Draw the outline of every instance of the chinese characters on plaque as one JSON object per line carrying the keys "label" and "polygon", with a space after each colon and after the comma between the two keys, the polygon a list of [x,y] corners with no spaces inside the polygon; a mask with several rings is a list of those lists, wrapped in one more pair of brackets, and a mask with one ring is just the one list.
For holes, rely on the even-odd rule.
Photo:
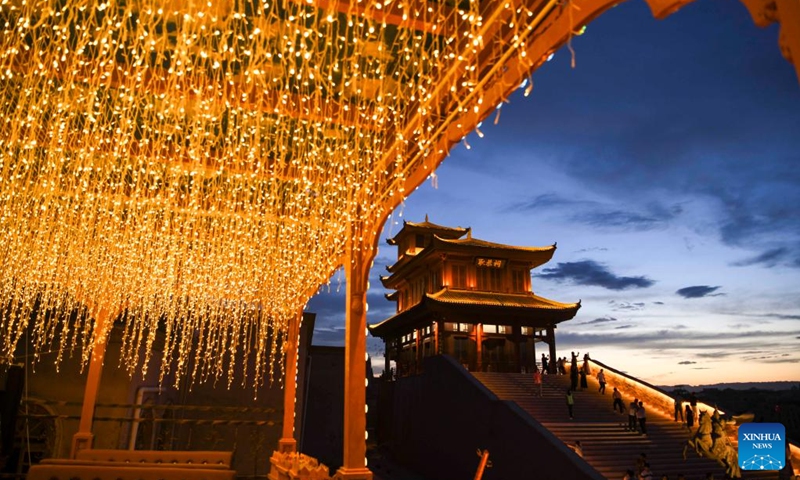
{"label": "chinese characters on plaque", "polygon": [[476,262],[476,266],[480,267],[491,268],[503,268],[505,265],[506,259],[496,259],[490,258],[476,257],[475,262]]}

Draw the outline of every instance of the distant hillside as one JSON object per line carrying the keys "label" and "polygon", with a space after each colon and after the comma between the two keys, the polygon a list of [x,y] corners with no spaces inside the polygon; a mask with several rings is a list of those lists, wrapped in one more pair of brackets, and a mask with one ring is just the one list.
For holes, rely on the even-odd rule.
{"label": "distant hillside", "polygon": [[761,382],[747,382],[725,383],[702,385],[684,385],[660,386],[660,388],[669,392],[676,390],[684,390],[690,392],[700,392],[706,389],[720,389],[747,390],[754,389],[775,391],[800,389],[800,380],[797,381]]}

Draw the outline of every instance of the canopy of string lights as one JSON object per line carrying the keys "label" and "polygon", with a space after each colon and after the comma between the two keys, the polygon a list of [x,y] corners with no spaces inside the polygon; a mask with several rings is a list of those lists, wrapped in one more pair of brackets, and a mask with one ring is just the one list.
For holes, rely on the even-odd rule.
{"label": "canopy of string lights", "polygon": [[[162,371],[214,379],[231,372],[237,353],[246,349],[255,358],[254,383],[273,377],[282,342],[268,341],[286,335],[288,321],[347,258],[352,249],[367,248],[387,213],[432,172],[453,144],[475,128],[559,45],[568,39],[595,9],[585,11],[550,0],[480,1],[336,0],[3,0],[0,9],[0,260],[1,341],[3,355],[11,359],[23,333],[31,332],[36,350],[80,351],[86,361],[94,342],[106,335],[92,319],[104,311],[124,324],[124,363],[132,370],[149,359],[158,329],[164,332]],[[606,8],[615,2],[595,2]]]}

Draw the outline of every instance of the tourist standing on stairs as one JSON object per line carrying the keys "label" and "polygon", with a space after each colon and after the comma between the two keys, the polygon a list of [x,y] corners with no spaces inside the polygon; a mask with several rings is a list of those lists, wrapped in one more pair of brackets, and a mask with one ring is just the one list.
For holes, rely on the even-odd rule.
{"label": "tourist standing on stairs", "polygon": [[679,421],[684,422],[684,417],[683,412],[682,401],[679,395],[675,395],[674,404],[674,420],[675,422]]}
{"label": "tourist standing on stairs", "polygon": [[638,399],[634,398],[634,400],[629,404],[628,413],[628,430],[633,432],[637,431],[637,422],[636,413],[638,409]]}
{"label": "tourist standing on stairs", "polygon": [[692,411],[693,423],[698,421],[698,414],[697,399],[693,391],[690,394],[689,401],[691,408]]}
{"label": "tourist standing on stairs", "polygon": [[642,401],[639,401],[638,408],[636,412],[636,416],[638,420],[639,426],[642,434],[647,435],[646,426],[646,411]]}
{"label": "tourist standing on stairs", "polygon": [[622,401],[622,396],[617,387],[614,387],[614,390],[612,394],[613,402],[612,407],[615,412],[617,412],[617,405],[619,408],[619,413],[623,415],[625,410],[624,405]]}
{"label": "tourist standing on stairs", "polygon": [[572,356],[570,368],[570,372],[571,390],[577,390],[578,386],[578,370],[577,355],[572,351]]}
{"label": "tourist standing on stairs", "polygon": [[571,389],[568,389],[566,393],[566,401],[568,409],[570,419],[573,419],[573,412],[574,400],[573,396],[572,391]]}
{"label": "tourist standing on stairs", "polygon": [[585,370],[586,369],[581,369],[580,374],[580,384],[581,390],[584,390],[588,388],[587,378],[587,374]]}
{"label": "tourist standing on stairs", "polygon": [[605,390],[606,382],[604,371],[605,370],[601,369],[597,376],[598,381],[600,386],[599,391],[600,393],[605,394]]}
{"label": "tourist standing on stairs", "polygon": [[694,419],[693,412],[691,407],[688,403],[685,408],[685,413],[686,425],[689,430],[691,430],[694,426]]}
{"label": "tourist standing on stairs", "polygon": [[542,383],[542,376],[538,369],[534,366],[533,380],[534,386],[534,395],[538,389],[538,397],[542,397],[543,388]]}
{"label": "tourist standing on stairs", "polygon": [[542,374],[543,374],[547,373],[547,369],[548,363],[546,355],[543,353],[541,358],[542,366]]}

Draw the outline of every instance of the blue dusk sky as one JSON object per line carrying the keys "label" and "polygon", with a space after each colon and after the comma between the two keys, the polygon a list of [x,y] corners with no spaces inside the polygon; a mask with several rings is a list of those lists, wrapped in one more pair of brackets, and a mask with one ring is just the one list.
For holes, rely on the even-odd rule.
{"label": "blue dusk sky", "polygon": [[[534,74],[531,95],[518,91],[502,107],[497,125],[493,114],[482,126],[483,139],[473,134],[454,149],[433,177],[422,185],[388,219],[382,238],[392,237],[407,222],[429,221],[448,226],[472,227],[474,238],[520,246],[559,245],[551,262],[532,271],[532,286],[536,294],[564,302],[582,301],[582,308],[573,320],[560,324],[556,331],[559,357],[576,350],[653,383],[665,385],[749,381],[800,380],[800,85],[792,65],[780,55],[777,27],[757,28],[741,2],[699,0],[664,20],[655,20],[644,1],[629,1],[600,16],[572,43],[577,68],[572,69],[569,49],[563,48]],[[307,310],[318,313],[314,344],[342,345],[344,337],[344,275],[336,274],[329,287],[310,301]],[[368,319],[373,325],[394,314],[395,304],[384,299],[379,277],[396,258],[396,249],[382,242],[372,272]],[[383,343],[370,337],[368,347],[378,374],[383,368]]]}

